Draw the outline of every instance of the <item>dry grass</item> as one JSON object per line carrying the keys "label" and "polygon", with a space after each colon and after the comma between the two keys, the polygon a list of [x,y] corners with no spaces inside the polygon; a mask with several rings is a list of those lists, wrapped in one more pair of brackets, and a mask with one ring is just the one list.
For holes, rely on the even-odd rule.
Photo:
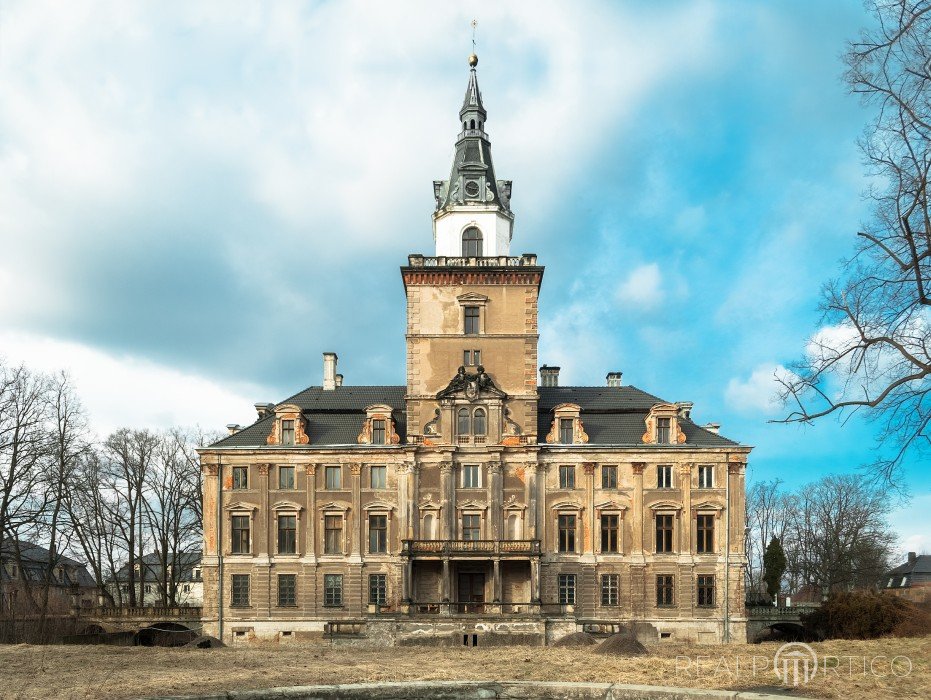
{"label": "dry grass", "polygon": [[[91,646],[40,646],[20,645],[0,647],[0,695],[4,698],[123,698],[204,693],[212,691],[323,683],[422,680],[522,680],[608,682],[734,689],[778,686],[771,664],[778,644],[715,646],[679,645],[651,646],[652,656],[625,658],[595,655],[594,648],[513,647],[503,648],[434,648],[352,649],[323,646],[264,646],[210,650]],[[832,641],[812,645],[820,656],[838,657],[837,664],[829,659],[827,675],[821,667],[817,676],[799,694],[818,698],[931,698],[931,636],[920,638],[865,641]],[[884,658],[873,666],[877,675],[889,672],[888,658],[905,655],[911,659],[912,670],[906,677],[873,675],[869,669],[869,660],[880,655]],[[684,670],[685,660],[678,655],[693,658],[691,669]],[[753,675],[753,657],[757,657],[757,675]],[[703,656],[698,674],[696,656]],[[897,662],[899,674],[908,669]],[[868,660],[865,674],[862,657]]]}

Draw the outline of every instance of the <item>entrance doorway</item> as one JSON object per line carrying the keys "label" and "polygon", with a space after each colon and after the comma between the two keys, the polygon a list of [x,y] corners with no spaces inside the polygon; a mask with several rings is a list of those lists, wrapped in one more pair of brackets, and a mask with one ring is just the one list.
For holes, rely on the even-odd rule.
{"label": "entrance doorway", "polygon": [[484,612],[485,592],[485,574],[476,572],[460,572],[458,575],[458,604],[459,612],[468,613],[479,613]]}

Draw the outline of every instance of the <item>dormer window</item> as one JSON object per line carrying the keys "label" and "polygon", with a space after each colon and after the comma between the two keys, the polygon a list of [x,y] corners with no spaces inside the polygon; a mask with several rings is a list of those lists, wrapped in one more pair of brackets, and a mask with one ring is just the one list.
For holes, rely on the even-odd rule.
{"label": "dormer window", "polygon": [[281,444],[284,445],[293,446],[295,443],[294,420],[282,420],[282,437]]}
{"label": "dormer window", "polygon": [[[482,257],[483,253],[483,239],[481,231],[477,227],[471,226],[466,229],[462,235],[462,257]],[[478,195],[478,188],[476,183],[468,183],[476,185],[474,193],[468,192],[473,196]]]}
{"label": "dormer window", "polygon": [[278,406],[275,410],[276,419],[272,426],[272,430],[267,439],[267,444],[284,446],[307,445],[309,440],[300,407],[292,404]]}
{"label": "dormer window", "polygon": [[562,418],[559,422],[559,442],[563,444],[573,444],[573,419],[567,418]]}
{"label": "dormer window", "polygon": [[372,444],[377,445],[384,445],[386,434],[385,421],[382,419],[376,419],[372,421]]}
{"label": "dormer window", "polygon": [[682,444],[686,442],[686,437],[682,429],[678,405],[669,403],[660,403],[652,405],[645,419],[645,431],[641,440],[645,444],[672,445]]}
{"label": "dormer window", "polygon": [[588,443],[588,436],[584,430],[580,416],[581,408],[577,404],[565,403],[557,406],[553,409],[554,419],[550,431],[546,437],[546,442],[550,444],[562,444],[567,445]]}
{"label": "dormer window", "polygon": [[657,435],[656,442],[660,444],[670,444],[670,429],[671,419],[667,417],[663,418],[657,418]]}

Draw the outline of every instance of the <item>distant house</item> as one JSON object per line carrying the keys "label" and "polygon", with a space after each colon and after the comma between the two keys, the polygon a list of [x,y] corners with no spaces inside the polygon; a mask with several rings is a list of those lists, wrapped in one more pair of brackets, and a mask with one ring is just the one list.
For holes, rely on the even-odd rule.
{"label": "distant house", "polygon": [[34,600],[38,600],[48,572],[51,567],[48,611],[54,613],[66,613],[77,607],[92,607],[98,603],[99,596],[95,581],[83,563],[60,554],[50,555],[50,550],[30,542],[6,540],[0,544],[0,612],[27,614],[34,612],[30,597],[30,591]]}
{"label": "distant house", "polygon": [[[200,607],[203,601],[203,583],[201,571],[202,552],[198,551],[180,554],[170,560],[167,575],[164,574],[160,557],[155,553],[146,554],[141,560],[136,562],[135,586],[138,606],[156,606],[170,604],[172,601],[165,600],[163,594],[165,580],[174,581],[176,586],[175,597],[175,604],[183,606]],[[114,580],[107,585],[114,600],[128,606],[130,593],[129,588],[129,565],[125,564],[118,572]],[[143,597],[139,602],[140,570],[144,572],[142,577]],[[175,567],[181,568],[176,572]]]}
{"label": "distant house", "polygon": [[914,600],[931,596],[931,555],[918,555],[914,552],[909,552],[905,563],[891,570],[887,575],[886,590]]}

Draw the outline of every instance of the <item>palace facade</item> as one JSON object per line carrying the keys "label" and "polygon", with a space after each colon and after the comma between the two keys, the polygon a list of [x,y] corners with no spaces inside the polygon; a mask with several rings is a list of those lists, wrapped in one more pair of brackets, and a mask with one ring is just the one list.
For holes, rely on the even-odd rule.
{"label": "palace facade", "polygon": [[324,353],[322,381],[277,404],[257,404],[257,421],[248,427],[230,426],[230,436],[200,451],[204,477],[204,630],[233,643],[259,639],[283,641],[324,637],[373,644],[452,643],[456,644],[547,643],[576,630],[607,632],[631,624],[641,638],[712,642],[745,640],[744,579],[745,469],[750,448],[721,436],[716,425],[697,425],[689,402],[670,402],[623,383],[621,372],[608,372],[604,387],[559,386],[559,367],[538,366],[538,299],[544,271],[534,254],[512,255],[511,181],[496,179],[473,55],[450,179],[434,182],[434,256],[412,255],[401,271],[407,302],[405,386],[352,386],[341,381],[335,353]]}

